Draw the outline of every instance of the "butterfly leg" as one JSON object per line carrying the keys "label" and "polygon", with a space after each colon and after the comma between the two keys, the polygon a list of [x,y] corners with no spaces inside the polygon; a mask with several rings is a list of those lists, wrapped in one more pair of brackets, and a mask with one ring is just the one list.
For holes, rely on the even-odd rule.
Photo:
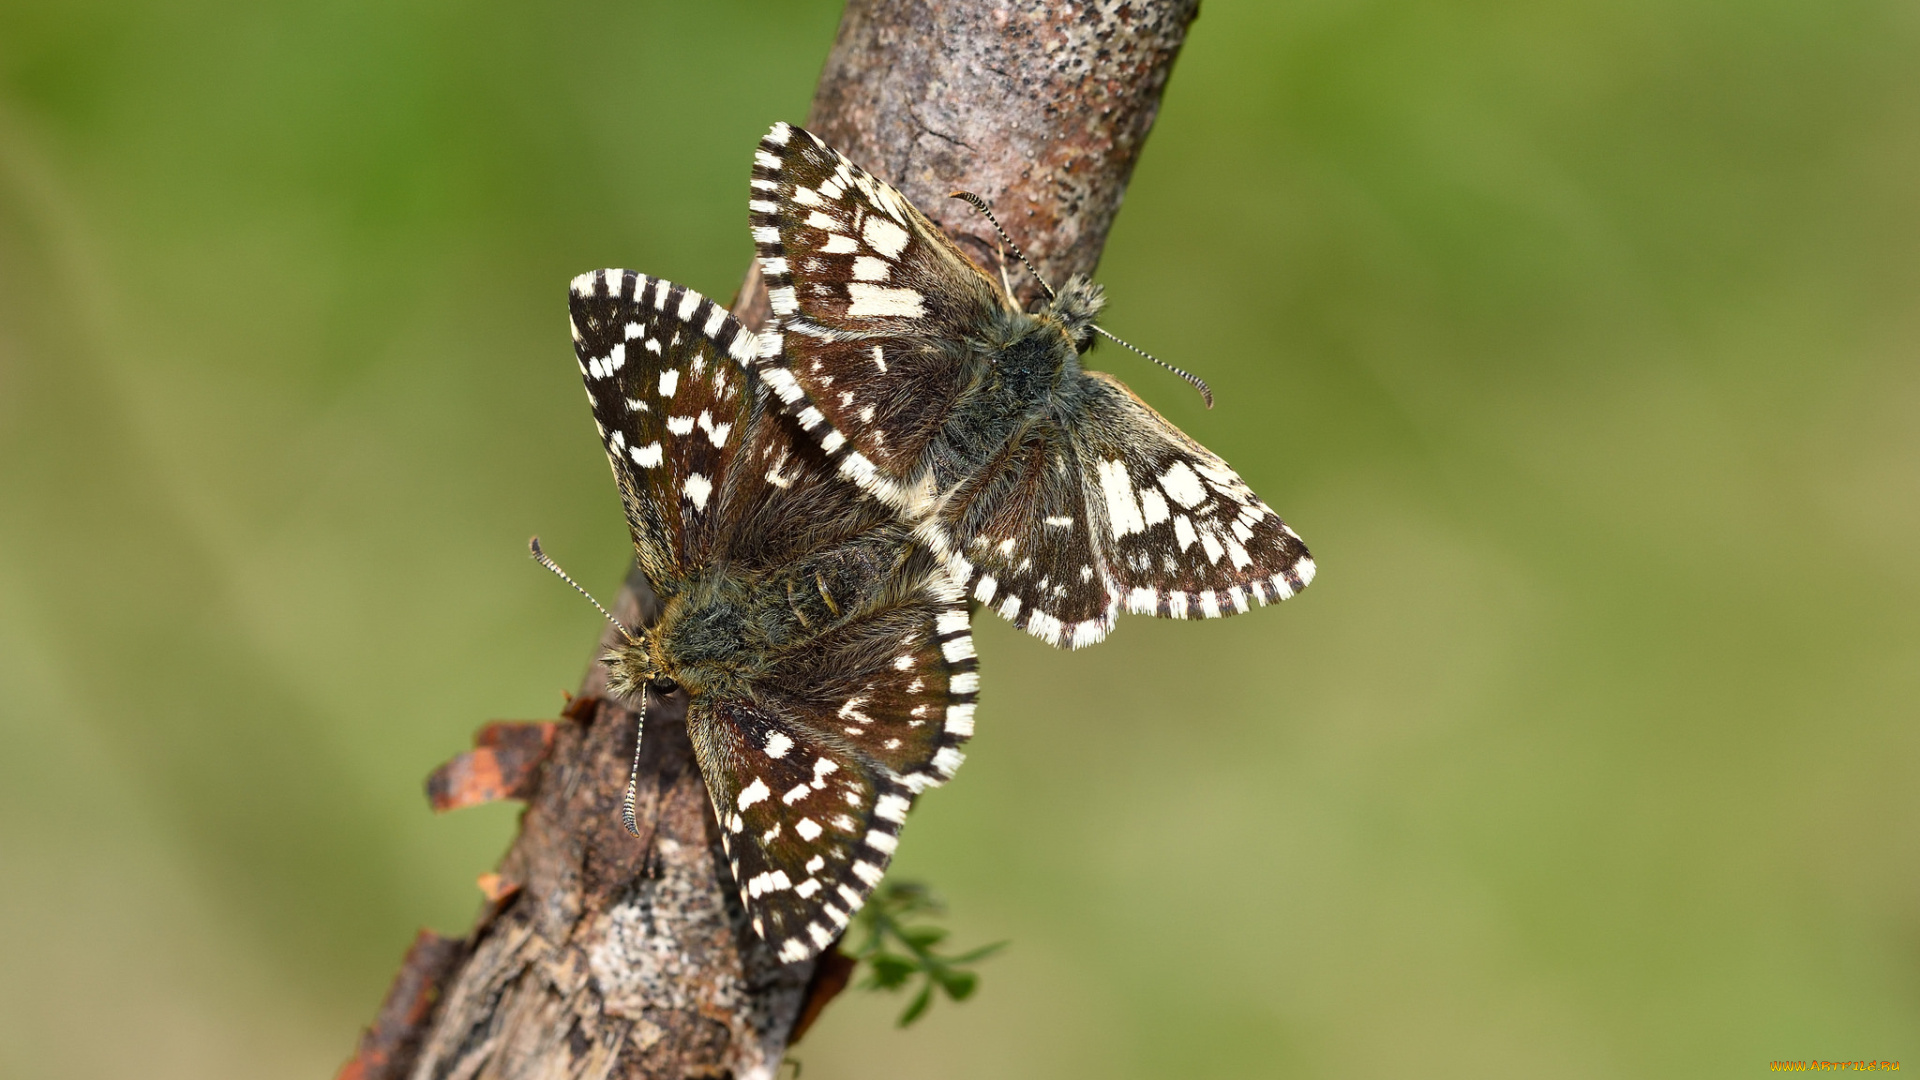
{"label": "butterfly leg", "polygon": [[831,594],[823,574],[816,574],[814,581],[819,594],[826,606],[833,616],[837,618],[841,615],[841,610]]}
{"label": "butterfly leg", "polygon": [[[1007,256],[1004,244],[996,244],[999,261],[999,271],[1006,294],[1009,299],[1014,298],[1013,288],[1007,270]],[[1017,306],[1017,299],[1014,304]]]}
{"label": "butterfly leg", "polygon": [[789,579],[786,583],[786,588],[788,600],[788,607],[802,627],[811,632],[813,628],[804,611],[804,607],[795,596],[793,580]]}

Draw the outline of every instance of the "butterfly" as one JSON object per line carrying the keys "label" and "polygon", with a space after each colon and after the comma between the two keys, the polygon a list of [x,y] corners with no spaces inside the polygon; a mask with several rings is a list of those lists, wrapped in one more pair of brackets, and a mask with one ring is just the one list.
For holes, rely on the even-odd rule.
{"label": "butterfly", "polygon": [[660,602],[658,618],[644,627],[620,627],[627,639],[607,654],[610,691],[645,701],[647,694],[686,693],[688,729],[736,884],[755,930],[786,963],[811,958],[834,941],[889,866],[907,811],[919,793],[952,777],[972,728],[979,678],[964,597],[938,561],[895,516],[838,478],[824,451],[797,433],[748,366],[756,341],[726,310],[692,290],[631,271],[607,270],[579,276],[570,287],[574,345],[594,417],[623,502],[638,565]]}
{"label": "butterfly", "polygon": [[758,144],[750,184],[750,225],[774,318],[754,363],[770,388],[843,476],[898,511],[976,600],[1051,645],[1078,648],[1104,639],[1120,610],[1176,618],[1224,616],[1291,597],[1312,581],[1316,567],[1303,541],[1219,458],[1181,432],[1110,375],[1081,368],[1105,296],[1098,286],[1076,275],[1039,311],[1027,312],[903,196],[803,129],[780,123]]}

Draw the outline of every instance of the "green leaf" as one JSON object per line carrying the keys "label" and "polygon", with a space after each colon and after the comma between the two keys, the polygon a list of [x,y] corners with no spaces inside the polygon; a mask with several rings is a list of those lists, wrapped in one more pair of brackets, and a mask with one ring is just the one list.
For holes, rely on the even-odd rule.
{"label": "green leaf", "polygon": [[1006,941],[1000,941],[978,948],[948,960],[948,964],[957,966],[976,962],[998,952],[1010,943]]}
{"label": "green leaf", "polygon": [[896,1025],[901,1028],[908,1027],[924,1013],[931,1003],[933,986],[929,983],[916,996],[899,1018]]}
{"label": "green leaf", "polygon": [[937,944],[946,938],[949,932],[943,927],[925,926],[902,930],[900,936],[909,945],[919,950],[926,950]]}
{"label": "green leaf", "polygon": [[943,988],[951,999],[957,1002],[966,1000],[977,987],[978,977],[975,973],[960,971],[942,971],[938,977]]}
{"label": "green leaf", "polygon": [[947,928],[932,924],[906,925],[907,916],[938,916],[946,910],[935,893],[917,882],[885,882],[858,916],[853,956],[867,966],[869,974],[861,984],[864,989],[897,992],[920,976],[923,981],[897,1023],[903,1028],[913,1023],[929,1009],[938,989],[956,1003],[970,998],[979,986],[978,974],[960,969],[1000,951],[1007,943],[997,942],[954,957],[943,957],[936,950],[950,936]]}
{"label": "green leaf", "polygon": [[868,958],[872,971],[872,981],[875,986],[882,989],[895,989],[905,984],[919,969],[919,965],[910,959],[883,952]]}

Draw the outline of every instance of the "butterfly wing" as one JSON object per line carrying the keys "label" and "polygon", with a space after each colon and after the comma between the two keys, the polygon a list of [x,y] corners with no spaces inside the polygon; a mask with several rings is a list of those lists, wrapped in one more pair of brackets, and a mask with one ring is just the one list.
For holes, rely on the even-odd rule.
{"label": "butterfly wing", "polygon": [[898,191],[854,164],[805,130],[778,123],[759,144],[751,181],[750,222],[776,325],[763,336],[760,366],[768,384],[851,480],[898,508],[917,511],[926,496],[918,462],[986,356],[971,343],[980,327],[1015,310],[1000,289]]}
{"label": "butterfly wing", "polygon": [[1103,560],[1088,511],[1077,450],[1066,430],[1043,420],[1009,441],[954,489],[917,529],[976,599],[1016,625],[1053,645],[1074,648],[1098,642],[1111,630],[1119,603],[1101,568]]}
{"label": "butterfly wing", "polygon": [[1074,433],[1089,514],[1102,549],[1106,577],[1129,612],[1177,618],[1222,616],[1247,611],[1251,604],[1284,601],[1312,582],[1316,567],[1302,539],[1219,458],[1177,429],[1109,375],[1087,372],[1089,395]]}
{"label": "butterfly wing", "polygon": [[971,735],[978,677],[965,607],[923,551],[911,588],[888,590],[868,610],[776,660],[756,701],[697,702],[688,713],[695,754],[706,780],[735,879],[755,929],[787,963],[810,958],[831,944],[870,895],[889,865],[906,814],[919,792],[951,777],[963,759],[959,747]]}
{"label": "butterfly wing", "polygon": [[570,308],[575,348],[594,416],[619,487],[641,568],[659,588],[704,563],[722,529],[716,496],[742,443],[751,395],[744,391],[745,374],[735,365],[753,355],[754,339],[726,310],[693,290],[631,271],[605,270],[581,275],[571,283]]}
{"label": "butterfly wing", "polygon": [[770,393],[755,393],[739,459],[722,494],[722,513],[726,523],[715,556],[743,575],[778,573],[812,553],[840,546],[852,538],[890,527],[903,546],[907,541],[905,530],[893,525],[896,513],[843,479],[816,440],[806,437]]}

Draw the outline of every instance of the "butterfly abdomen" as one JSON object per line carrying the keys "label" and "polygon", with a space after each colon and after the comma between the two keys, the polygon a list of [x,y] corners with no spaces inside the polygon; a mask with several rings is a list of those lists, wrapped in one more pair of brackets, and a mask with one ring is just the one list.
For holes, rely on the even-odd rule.
{"label": "butterfly abdomen", "polygon": [[909,532],[903,524],[893,523],[869,530],[848,541],[820,549],[797,560],[754,591],[781,598],[780,611],[795,623],[794,632],[775,641],[778,646],[804,645],[806,639],[864,614],[870,607],[892,603],[896,588],[910,575],[915,552],[909,546]]}

